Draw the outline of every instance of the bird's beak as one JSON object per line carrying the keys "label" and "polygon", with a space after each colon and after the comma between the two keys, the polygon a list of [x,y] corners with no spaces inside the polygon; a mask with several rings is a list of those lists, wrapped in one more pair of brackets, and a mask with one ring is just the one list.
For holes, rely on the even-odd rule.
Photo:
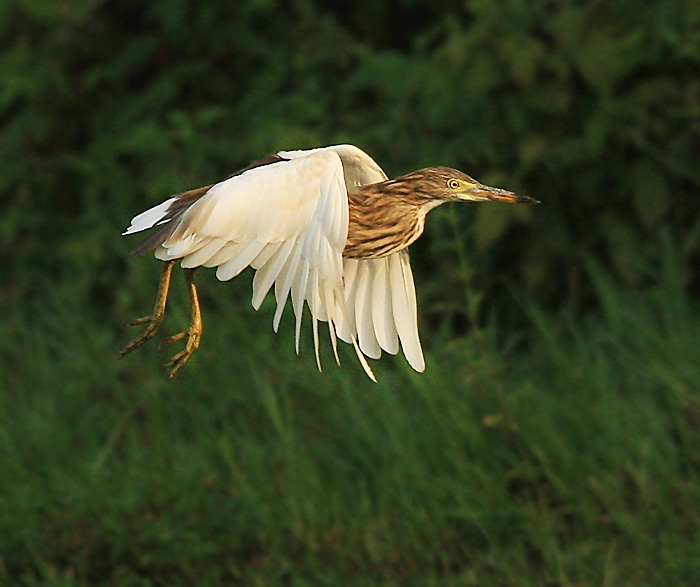
{"label": "bird's beak", "polygon": [[486,200],[509,203],[537,204],[541,202],[531,197],[511,192],[503,189],[486,186],[481,184],[471,189],[470,193]]}

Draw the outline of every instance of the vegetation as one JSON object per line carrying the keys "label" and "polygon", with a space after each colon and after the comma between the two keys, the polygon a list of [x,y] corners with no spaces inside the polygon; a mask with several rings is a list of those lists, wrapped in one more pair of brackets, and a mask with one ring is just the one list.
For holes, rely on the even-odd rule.
{"label": "vegetation", "polygon": [[[690,0],[536,2],[471,0],[320,2],[155,0],[151,3],[21,0],[0,4],[0,475],[0,584],[73,586],[224,585],[647,586],[694,585],[700,573],[700,316],[699,308],[700,190],[700,5]],[[273,335],[271,302],[255,313],[250,306],[250,274],[221,285],[209,271],[200,275],[206,333],[202,348],[173,383],[160,366],[168,354],[153,342],[121,362],[113,359],[127,336],[120,323],[151,308],[159,270],[154,259],[127,257],[133,242],[118,236],[134,214],[175,192],[210,182],[271,151],[350,142],[367,149],[392,176],[429,164],[454,165],[488,183],[531,194],[544,202],[532,209],[491,205],[444,207],[431,214],[425,237],[412,248],[428,369],[416,375],[400,356],[373,363],[380,383],[369,383],[347,347],[338,368],[324,347],[324,372],[317,373],[310,342],[295,356],[290,315]],[[177,287],[164,328],[173,333],[188,320],[184,292]]]}

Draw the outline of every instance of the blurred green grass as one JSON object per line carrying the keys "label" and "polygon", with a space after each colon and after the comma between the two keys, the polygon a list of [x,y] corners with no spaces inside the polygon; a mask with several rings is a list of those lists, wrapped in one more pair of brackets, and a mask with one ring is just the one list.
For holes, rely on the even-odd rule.
{"label": "blurred green grass", "polygon": [[[692,0],[631,3],[623,0],[570,2],[303,2],[171,0],[105,2],[27,0],[0,5],[0,463],[0,586],[264,585],[695,586],[700,575],[699,481],[700,377],[698,372],[700,220],[698,201],[700,4]],[[379,385],[367,381],[349,348],[342,349],[342,368],[324,345],[324,373],[317,373],[308,331],[301,357],[295,357],[290,315],[274,336],[270,303],[257,314],[249,307],[250,275],[221,285],[209,271],[198,274],[205,311],[204,345],[177,380],[169,382],[161,365],[172,351],[151,343],[120,362],[113,357],[130,336],[118,323],[150,309],[160,269],[152,259],[128,259],[129,243],[117,236],[132,215],[176,192],[209,183],[270,152],[340,143],[358,143],[394,176],[428,165],[455,165],[484,181],[533,195],[544,202],[536,208],[446,206],[432,213],[426,234],[412,250],[428,370],[419,376],[400,358],[386,357],[375,366]],[[189,316],[180,281],[163,332],[178,332]]]}
{"label": "blurred green grass", "polygon": [[[369,382],[347,348],[339,368],[326,345],[323,374],[316,371],[309,340],[296,358],[289,321],[276,336],[270,331],[271,304],[257,313],[234,299],[249,289],[247,277],[219,286],[204,273],[205,329],[204,347],[177,379],[168,383],[161,365],[168,353],[153,343],[119,362],[114,354],[129,333],[82,308],[69,285],[52,287],[41,302],[29,302],[3,322],[0,354],[0,583],[11,585],[558,585],[693,585],[700,570],[700,539],[697,510],[700,499],[700,366],[700,319],[673,272],[671,260],[658,273],[658,286],[641,293],[616,287],[597,265],[588,264],[602,310],[581,321],[551,316],[530,303],[522,304],[532,323],[531,333],[505,337],[490,325],[456,339],[427,334],[427,372],[416,375],[402,358],[387,357],[375,364],[380,384]],[[182,293],[174,300],[164,329],[171,331],[188,318]],[[155,288],[156,262],[134,259],[154,273],[141,289]]]}

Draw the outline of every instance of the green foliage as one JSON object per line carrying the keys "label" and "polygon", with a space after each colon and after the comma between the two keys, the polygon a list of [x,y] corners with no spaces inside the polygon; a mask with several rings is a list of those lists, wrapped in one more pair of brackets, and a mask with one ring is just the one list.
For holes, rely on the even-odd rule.
{"label": "green foliage", "polygon": [[545,203],[534,211],[490,204],[434,213],[417,261],[430,257],[434,274],[421,276],[435,284],[430,304],[442,305],[465,287],[463,278],[446,278],[459,255],[448,227],[457,223],[473,264],[470,287],[489,292],[502,280],[514,281],[553,306],[590,302],[593,291],[582,282],[584,258],[595,251],[620,281],[641,285],[644,263],[657,261],[658,231],[668,226],[687,254],[688,271],[697,260],[699,242],[686,238],[697,226],[700,179],[696,159],[700,129],[700,84],[695,74],[700,60],[700,9],[691,0],[649,2],[637,7],[625,1],[560,3],[515,0],[462,2],[339,3],[334,9],[308,0],[282,4],[270,1],[226,3],[179,1],[101,3],[80,0],[58,3],[29,0],[6,5],[0,31],[0,100],[3,212],[0,224],[0,253],[11,260],[3,265],[2,278],[19,296],[34,289],[25,267],[66,278],[67,267],[81,265],[86,277],[111,272],[106,284],[113,283],[116,271],[106,267],[129,246],[112,237],[134,213],[171,193],[217,179],[270,151],[349,141],[368,149],[394,175],[427,164],[459,165],[484,181],[532,194]]}
{"label": "green foliage", "polygon": [[[664,585],[694,585],[700,572],[698,406],[700,190],[700,4],[695,1],[412,0],[339,2],[254,0],[236,2],[192,1],[11,0],[0,4],[0,453],[0,583],[16,585]],[[127,258],[132,243],[118,236],[133,215],[175,192],[209,183],[272,151],[349,142],[365,148],[393,176],[427,165],[455,165],[485,182],[533,195],[544,203],[538,207],[444,206],[431,214],[425,236],[412,249],[429,370],[416,375],[399,359],[386,359],[376,367],[381,382],[374,391],[346,347],[338,369],[324,346],[324,374],[317,373],[309,346],[295,357],[287,315],[278,338],[270,334],[271,306],[253,315],[247,278],[220,285],[210,274],[201,274],[206,342],[179,379],[169,384],[159,366],[166,354],[153,343],[121,362],[112,360],[125,336],[117,324],[150,307],[159,270],[154,260]],[[171,332],[188,319],[181,291],[176,289],[165,327]]]}
{"label": "green foliage", "polygon": [[[700,526],[695,515],[700,498],[699,321],[675,274],[677,261],[669,249],[661,287],[643,294],[619,290],[603,270],[591,263],[590,270],[604,312],[581,323],[550,318],[539,306],[527,305],[533,324],[528,353],[517,352],[492,326],[446,342],[428,356],[429,371],[417,375],[399,358],[378,363],[379,384],[370,384],[346,347],[342,367],[334,367],[326,344],[324,373],[316,373],[310,343],[295,357],[289,319],[275,338],[269,331],[273,305],[264,306],[261,316],[207,299],[208,312],[220,318],[207,332],[207,344],[177,380],[167,383],[158,364],[166,354],[152,345],[120,362],[112,360],[118,343],[97,318],[80,318],[80,307],[64,297],[9,320],[0,339],[0,355],[11,368],[0,373],[0,584],[25,585],[493,585],[695,585],[700,557]],[[178,322],[187,319],[182,298],[172,305]],[[22,356],[31,347],[31,361]]]}

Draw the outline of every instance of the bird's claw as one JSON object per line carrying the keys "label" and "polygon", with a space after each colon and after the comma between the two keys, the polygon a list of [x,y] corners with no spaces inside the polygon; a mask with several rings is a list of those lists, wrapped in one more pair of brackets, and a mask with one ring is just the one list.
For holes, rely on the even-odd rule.
{"label": "bird's claw", "polygon": [[171,344],[181,340],[187,337],[187,341],[184,349],[173,356],[165,365],[167,367],[172,367],[169,378],[173,378],[177,373],[187,362],[192,355],[199,347],[202,331],[201,327],[191,325],[187,330],[163,339],[160,344]]}
{"label": "bird's claw", "polygon": [[122,325],[129,326],[134,326],[149,322],[153,323],[158,321],[157,317],[153,315],[144,316],[125,321]]}
{"label": "bird's claw", "polygon": [[[187,338],[185,348],[173,356],[166,366],[171,367],[170,378],[174,376],[186,363],[199,346],[203,328],[201,313],[196,286],[193,280],[194,269],[185,269],[185,276],[189,292],[192,316],[190,325],[186,330],[162,340],[161,344],[170,344]],[[170,283],[170,278],[175,261],[171,260],[164,264],[154,309],[151,315],[133,319],[125,323],[132,326],[144,324],[148,324],[143,333],[128,344],[119,352],[118,359],[138,348],[155,336],[163,321]]]}
{"label": "bird's claw", "polygon": [[162,322],[164,316],[153,315],[149,315],[126,321],[124,325],[135,326],[148,323],[148,325],[142,334],[129,342],[118,354],[118,358],[122,358],[127,354],[143,345],[147,341],[154,337]]}

